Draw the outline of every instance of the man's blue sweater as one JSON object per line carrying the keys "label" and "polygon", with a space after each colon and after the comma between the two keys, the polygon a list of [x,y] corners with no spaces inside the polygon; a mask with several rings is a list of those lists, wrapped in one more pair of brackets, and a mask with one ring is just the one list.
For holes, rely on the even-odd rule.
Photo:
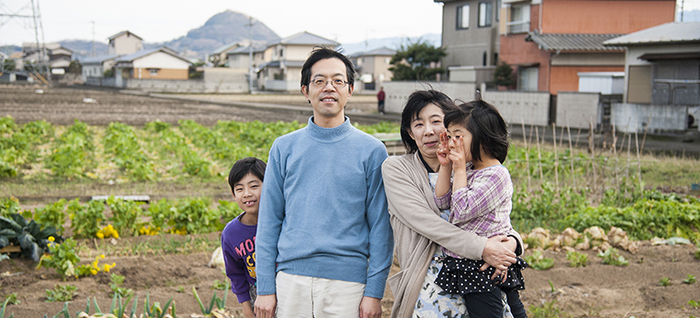
{"label": "man's blue sweater", "polygon": [[298,275],[361,283],[366,284],[364,295],[382,299],[392,260],[393,240],[380,166],[387,157],[386,148],[379,140],[353,127],[347,117],[342,125],[334,128],[325,128],[315,125],[311,117],[306,127],[276,139],[270,151],[261,197],[256,247],[257,286],[259,295],[275,294],[275,276],[277,271]]}

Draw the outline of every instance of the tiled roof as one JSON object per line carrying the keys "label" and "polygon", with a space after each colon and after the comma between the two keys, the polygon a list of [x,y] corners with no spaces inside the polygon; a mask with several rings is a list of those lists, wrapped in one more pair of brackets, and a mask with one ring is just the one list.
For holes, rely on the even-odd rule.
{"label": "tiled roof", "polygon": [[177,52],[167,47],[160,47],[160,48],[144,50],[138,51],[134,53],[126,55],[121,56],[115,60],[117,63],[122,62],[132,62],[137,59],[160,51],[180,59],[189,63],[193,63],[191,61],[183,57],[178,55]]}
{"label": "tiled roof", "polygon": [[144,40],[141,37],[127,30],[126,30],[118,33],[107,38],[110,40],[119,36],[123,34],[131,35],[138,38],[139,39]]}
{"label": "tiled roof", "polygon": [[526,41],[531,41],[535,43],[544,50],[551,51],[624,51],[624,47],[616,46],[604,46],[603,42],[620,36],[620,34],[543,34],[531,33],[526,37]]}
{"label": "tiled roof", "polygon": [[338,46],[340,43],[312,34],[308,32],[304,31],[282,39],[278,41],[269,45],[281,44],[292,45],[317,45],[334,46]]}
{"label": "tiled roof", "polygon": [[381,47],[367,52],[359,52],[352,55],[353,56],[378,56],[376,55],[385,56],[392,56],[396,54],[396,50],[390,49],[385,47]]}
{"label": "tiled roof", "polygon": [[110,60],[115,59],[119,56],[115,54],[111,54],[113,55],[104,55],[100,56],[83,58],[80,62],[82,63],[80,64],[100,64],[104,62]]}
{"label": "tiled roof", "polygon": [[693,42],[700,42],[700,22],[671,22],[646,29],[625,35],[606,41],[605,42],[606,45],[630,45],[641,44],[664,43]]}
{"label": "tiled roof", "polygon": [[[231,51],[228,52],[228,54],[243,54],[243,53],[247,54],[251,51],[249,50],[250,46],[240,46],[235,49]],[[262,46],[254,46],[253,48],[253,52],[255,53],[260,52],[264,52],[266,47]]]}

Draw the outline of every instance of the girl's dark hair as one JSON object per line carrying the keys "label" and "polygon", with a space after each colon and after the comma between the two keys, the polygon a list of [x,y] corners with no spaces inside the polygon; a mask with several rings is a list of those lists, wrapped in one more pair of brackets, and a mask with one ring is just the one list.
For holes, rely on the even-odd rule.
{"label": "girl's dark hair", "polygon": [[234,185],[242,179],[249,173],[251,173],[262,181],[263,181],[266,167],[266,163],[259,159],[254,157],[246,157],[248,158],[241,159],[235,162],[230,171],[228,179],[228,182],[231,189],[233,192]]}
{"label": "girl's dark hair", "polygon": [[410,135],[412,122],[418,115],[424,107],[430,104],[433,104],[441,108],[444,113],[449,109],[456,107],[451,98],[443,93],[432,89],[430,90],[421,90],[413,92],[409,97],[403,110],[402,115],[400,129],[401,138],[407,153],[414,153],[419,149],[414,139]]}
{"label": "girl's dark hair", "polygon": [[445,127],[455,124],[465,127],[472,135],[472,143],[470,151],[473,161],[480,161],[481,148],[487,154],[504,163],[507,156],[509,144],[507,126],[504,120],[497,109],[492,105],[478,98],[477,100],[461,104],[454,108],[446,112],[444,120]]}

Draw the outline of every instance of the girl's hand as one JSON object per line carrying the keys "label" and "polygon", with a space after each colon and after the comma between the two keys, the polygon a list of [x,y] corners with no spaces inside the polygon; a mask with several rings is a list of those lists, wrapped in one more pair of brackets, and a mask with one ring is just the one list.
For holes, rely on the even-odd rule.
{"label": "girl's hand", "polygon": [[455,171],[459,170],[461,171],[466,170],[466,163],[471,160],[471,156],[465,151],[462,136],[454,136],[452,139],[453,146],[450,150],[448,157],[452,164]]}
{"label": "girl's hand", "polygon": [[439,135],[440,139],[437,152],[437,156],[441,166],[448,167],[451,169],[452,162],[449,158],[450,152],[449,143],[446,132],[444,132]]}

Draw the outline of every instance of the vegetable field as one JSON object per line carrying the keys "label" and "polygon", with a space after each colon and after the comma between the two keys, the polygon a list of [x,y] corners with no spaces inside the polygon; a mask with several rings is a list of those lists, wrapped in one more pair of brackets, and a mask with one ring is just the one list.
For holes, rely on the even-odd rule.
{"label": "vegetable field", "polygon": [[[241,312],[221,270],[207,266],[224,224],[239,213],[224,179],[236,159],[254,155],[265,160],[274,138],[304,126],[309,116],[287,111],[260,110],[120,94],[116,92],[50,88],[39,95],[32,87],[14,88],[0,87],[3,98],[0,108],[0,197],[0,246],[11,247],[10,258],[0,261],[0,296],[8,301],[4,313],[22,317],[64,316],[77,317],[77,311],[96,312],[95,303],[104,312],[133,312],[153,317],[159,309],[176,308],[176,317],[217,313],[238,317]],[[700,253],[695,245],[700,239],[700,201],[688,196],[688,187],[674,188],[674,184],[700,181],[700,164],[697,160],[637,155],[634,146],[623,149],[589,149],[544,141],[532,136],[515,140],[506,163],[512,175],[516,191],[511,219],[531,248],[525,253],[533,268],[525,270],[526,290],[520,293],[531,317],[700,317],[700,286],[693,281],[700,273]],[[398,123],[355,120],[356,126],[369,133],[398,133]],[[373,110],[373,97],[353,96],[358,110]],[[383,304],[387,318],[394,298],[388,289]],[[148,203],[122,199],[129,195],[150,195]],[[635,136],[620,137],[625,145],[634,145]],[[265,104],[265,96],[247,96]],[[105,199],[89,201],[89,197],[103,195]],[[83,103],[84,98],[93,98],[97,103]],[[623,239],[635,242],[628,246],[620,243]]]}

